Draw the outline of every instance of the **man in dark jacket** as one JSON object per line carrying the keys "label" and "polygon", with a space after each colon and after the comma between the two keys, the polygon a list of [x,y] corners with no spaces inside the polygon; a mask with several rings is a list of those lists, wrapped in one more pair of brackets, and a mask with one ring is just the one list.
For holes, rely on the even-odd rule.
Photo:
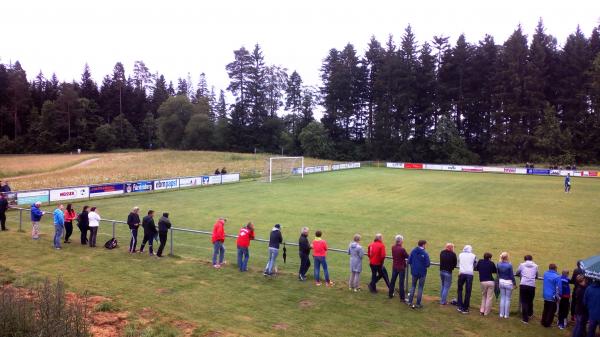
{"label": "man in dark jacket", "polygon": [[574,285],[572,297],[571,302],[571,320],[575,322],[575,314],[576,308],[575,308],[577,301],[577,289],[579,286],[578,282],[576,281],[578,275],[583,274],[583,272],[580,265],[582,260],[578,260],[580,261],[577,261],[577,266],[573,271],[571,278],[570,283]]}
{"label": "man in dark jacket", "polygon": [[[418,240],[418,246],[412,250],[407,263],[411,266],[412,283],[408,303],[412,309],[421,308],[421,302],[425,280],[427,274],[427,270],[430,266],[430,259],[428,254],[426,251],[427,240]],[[418,282],[418,291],[416,305],[413,305],[413,300],[417,284]]]}
{"label": "man in dark jacket", "polygon": [[140,225],[139,211],[139,207],[135,206],[132,210],[128,216],[127,223],[129,227],[131,234],[129,249],[129,253],[135,253],[136,251],[137,243],[138,229]]}
{"label": "man in dark jacket", "polygon": [[144,230],[144,235],[142,244],[139,252],[142,253],[147,242],[149,246],[149,255],[153,257],[153,241],[156,236],[157,232],[155,224],[153,217],[154,211],[149,209],[148,215],[143,218],[142,222],[142,226]]}
{"label": "man in dark jacket", "polygon": [[594,280],[592,284],[587,287],[584,296],[584,304],[587,309],[589,323],[587,335],[588,337],[592,337],[596,336],[596,331],[600,323],[600,281]]}
{"label": "man in dark jacket", "polygon": [[6,231],[6,214],[5,214],[8,208],[8,202],[4,194],[0,193],[0,221],[1,229],[2,231]]}
{"label": "man in dark jacket", "polygon": [[169,219],[168,220],[169,214],[170,213],[163,213],[163,216],[159,219],[158,226],[158,232],[160,243],[157,253],[157,257],[162,257],[162,253],[165,246],[167,240],[167,236],[168,232],[171,227],[171,223]]}
{"label": "man in dark jacket", "polygon": [[308,227],[303,227],[299,240],[299,246],[300,266],[298,278],[301,282],[306,280],[306,274],[311,265],[310,260],[310,255],[311,247],[308,239],[309,229]]}
{"label": "man in dark jacket", "polygon": [[447,299],[448,295],[452,282],[452,275],[453,271],[457,266],[458,260],[455,252],[454,251],[454,244],[450,243],[447,243],[444,250],[440,251],[440,268],[441,290],[441,296],[440,305],[447,305]]}
{"label": "man in dark jacket", "polygon": [[276,268],[276,258],[277,258],[280,245],[283,241],[280,224],[276,224],[272,230],[270,235],[269,244],[269,257],[268,262],[265,268],[264,273],[265,276],[271,276]]}

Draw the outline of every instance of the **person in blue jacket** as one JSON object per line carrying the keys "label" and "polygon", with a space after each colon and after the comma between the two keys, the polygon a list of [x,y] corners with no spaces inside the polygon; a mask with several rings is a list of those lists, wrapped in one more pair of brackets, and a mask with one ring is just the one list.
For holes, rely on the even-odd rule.
{"label": "person in blue jacket", "polygon": [[570,174],[569,172],[565,178],[564,185],[565,193],[570,193],[571,185],[571,179]]}
{"label": "person in blue jacket", "polygon": [[[427,270],[430,266],[430,259],[428,254],[425,249],[427,244],[426,240],[418,240],[418,246],[413,249],[408,259],[408,263],[411,267],[412,282],[408,304],[413,309],[420,308],[422,307],[421,302],[425,280],[427,274]],[[413,305],[413,300],[417,281],[418,283],[418,293],[416,303],[416,305]]]}
{"label": "person in blue jacket", "polygon": [[600,324],[600,281],[597,280],[585,289],[584,299],[584,303],[587,308],[588,312],[588,320],[589,324],[587,337],[595,337],[597,328]]}
{"label": "person in blue jacket", "polygon": [[541,323],[544,327],[549,327],[552,325],[557,308],[557,304],[562,294],[561,275],[557,271],[557,266],[553,263],[549,265],[549,270],[544,273],[543,280],[543,292],[544,304]]}
{"label": "person in blue jacket", "polygon": [[40,209],[41,203],[40,201],[34,203],[31,207],[31,212],[30,210],[31,215],[32,227],[32,239],[37,240],[39,239],[40,229],[40,225],[39,223],[42,217],[45,213]]}
{"label": "person in blue jacket", "polygon": [[62,249],[60,244],[62,235],[62,234],[64,230],[64,206],[61,204],[59,204],[53,213],[53,219],[55,228],[54,243],[54,248],[58,250]]}

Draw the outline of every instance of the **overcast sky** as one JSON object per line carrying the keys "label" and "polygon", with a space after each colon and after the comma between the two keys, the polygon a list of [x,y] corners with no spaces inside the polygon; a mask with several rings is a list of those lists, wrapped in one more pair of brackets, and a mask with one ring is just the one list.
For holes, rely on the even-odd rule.
{"label": "overcast sky", "polygon": [[318,85],[320,64],[330,48],[342,48],[348,42],[353,43],[362,54],[372,34],[383,43],[391,33],[398,42],[405,27],[410,23],[420,43],[440,34],[449,36],[454,42],[460,33],[465,33],[468,41],[477,42],[487,33],[493,35],[498,43],[502,43],[520,23],[530,38],[538,20],[542,17],[549,33],[557,37],[560,45],[579,24],[587,37],[600,22],[600,0],[572,1],[503,0],[491,1],[449,0],[381,1],[277,0],[273,1],[245,0],[186,1],[180,0],[147,1],[127,0],[78,1],[56,0],[48,1],[4,0],[0,5],[0,63],[20,61],[31,80],[41,69],[48,78],[55,71],[61,80],[79,80],[84,64],[88,63],[97,82],[106,74],[111,73],[115,63],[120,60],[131,75],[134,60],[143,60],[152,72],[158,71],[173,81],[190,73],[195,86],[200,72],[206,72],[209,84],[224,90],[229,82],[224,66],[233,59],[233,50],[245,45],[249,50],[258,42],[262,47],[267,63],[281,65],[290,71],[297,70],[308,85]]}

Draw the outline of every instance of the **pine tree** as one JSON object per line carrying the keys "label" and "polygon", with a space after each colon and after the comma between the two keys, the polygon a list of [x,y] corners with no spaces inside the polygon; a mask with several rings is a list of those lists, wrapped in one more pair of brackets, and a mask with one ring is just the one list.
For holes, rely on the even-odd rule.
{"label": "pine tree", "polygon": [[99,94],[97,85],[92,78],[90,68],[87,62],[84,67],[84,70],[81,77],[79,96],[83,98],[88,98],[86,99],[97,101]]}

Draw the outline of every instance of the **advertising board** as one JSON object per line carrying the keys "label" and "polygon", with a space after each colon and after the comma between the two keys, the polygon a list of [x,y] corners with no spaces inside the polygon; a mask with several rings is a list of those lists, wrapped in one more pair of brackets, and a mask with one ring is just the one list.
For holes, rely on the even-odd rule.
{"label": "advertising board", "polygon": [[49,197],[50,201],[72,200],[73,199],[85,199],[89,197],[89,187],[85,186],[86,187],[77,187],[58,189],[50,190]]}

